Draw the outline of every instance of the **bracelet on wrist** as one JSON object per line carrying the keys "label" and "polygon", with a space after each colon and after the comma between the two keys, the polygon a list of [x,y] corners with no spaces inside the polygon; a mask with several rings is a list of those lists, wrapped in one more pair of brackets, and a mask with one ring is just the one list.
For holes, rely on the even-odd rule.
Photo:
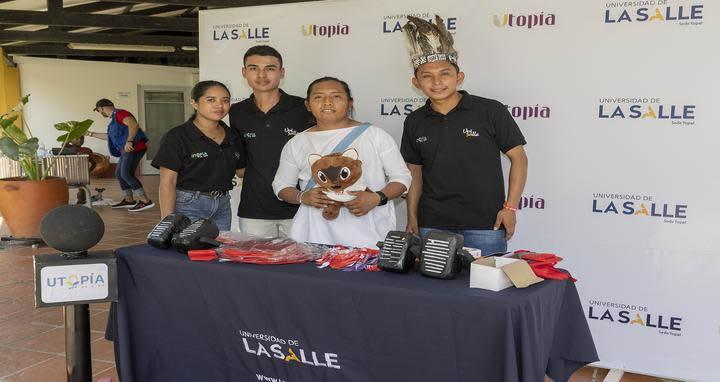
{"label": "bracelet on wrist", "polygon": [[503,204],[503,208],[514,212],[517,212],[518,209],[511,206],[506,202]]}
{"label": "bracelet on wrist", "polygon": [[303,194],[306,192],[302,191],[299,191],[296,197],[298,204],[303,204],[301,199]]}

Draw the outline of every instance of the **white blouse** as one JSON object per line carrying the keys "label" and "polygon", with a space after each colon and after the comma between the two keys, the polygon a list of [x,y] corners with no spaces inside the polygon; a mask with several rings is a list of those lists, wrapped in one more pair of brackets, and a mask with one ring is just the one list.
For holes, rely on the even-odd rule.
{"label": "white blouse", "polygon": [[[305,205],[301,205],[293,220],[289,236],[297,241],[327,244],[338,244],[347,246],[375,248],[377,242],[384,239],[388,231],[396,229],[396,217],[393,203],[373,208],[366,216],[357,217],[351,214],[346,207],[341,207],[339,216],[334,220],[327,220],[322,217],[322,209]],[[380,191],[387,183],[394,182],[402,183],[408,190],[411,182],[411,175],[393,138],[381,128],[371,125],[367,130],[348,147],[356,149],[362,162],[362,175],[356,184],[363,184],[373,191]],[[276,196],[282,190],[288,187],[295,187],[299,183],[302,191],[312,177],[308,158],[310,154],[328,155],[354,127],[329,131],[302,132],[293,137],[283,148],[278,169],[272,185]]]}

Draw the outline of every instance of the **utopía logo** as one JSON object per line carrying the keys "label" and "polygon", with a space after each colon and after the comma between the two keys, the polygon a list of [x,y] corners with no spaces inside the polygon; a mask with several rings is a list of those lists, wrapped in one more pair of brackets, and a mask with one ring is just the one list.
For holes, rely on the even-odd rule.
{"label": "utop\u00eda logo", "polygon": [[89,274],[71,274],[67,276],[62,276],[48,277],[46,280],[46,285],[51,288],[55,287],[66,288],[70,290],[77,289],[94,288],[98,287],[101,288],[106,286],[106,281],[102,274],[97,274],[91,273]]}
{"label": "utop\u00eda logo", "polygon": [[556,26],[556,14],[541,12],[536,14],[521,14],[521,15],[510,13],[493,15],[493,23],[496,27],[505,28],[523,28],[530,29],[540,27]]}
{"label": "utop\u00eda logo", "polygon": [[532,195],[528,196],[522,196],[518,205],[518,210],[527,209],[545,210],[545,199],[539,196]]}
{"label": "utop\u00eda logo", "polygon": [[589,320],[594,320],[608,324],[621,325],[646,329],[657,329],[659,334],[677,336],[682,336],[682,318],[674,315],[660,314],[651,311],[645,306],[612,302],[597,300],[589,300],[587,311],[587,316]]}
{"label": "utop\u00eda logo", "polygon": [[658,200],[654,196],[646,195],[618,193],[594,193],[592,203],[592,212],[596,214],[613,215],[649,219],[659,220],[665,223],[674,224],[686,224],[688,217],[688,205],[684,202],[670,202]]}
{"label": "utop\u00eda logo", "polygon": [[[383,16],[383,19],[381,27],[384,34],[389,34],[403,31],[402,28],[407,22],[407,16],[412,16],[429,21],[430,22],[435,23],[435,13],[423,12],[421,13],[412,13],[392,14]],[[458,18],[455,16],[448,16],[440,15],[444,22],[447,30],[451,35],[457,32],[457,22]]]}
{"label": "utop\u00eda logo", "polygon": [[604,24],[619,24],[642,23],[648,24],[669,22],[684,25],[698,26],[703,24],[703,17],[704,4],[668,4],[669,0],[648,0],[646,1],[607,1],[604,16]]}
{"label": "utop\u00eda logo", "polygon": [[233,24],[225,24],[213,25],[212,30],[212,40],[215,41],[251,40],[259,43],[269,41],[270,37],[270,27],[266,26],[253,26],[247,23],[237,23]]}
{"label": "utop\u00eda logo", "polygon": [[40,271],[41,284],[41,289],[40,293],[41,301],[48,304],[61,302],[76,301],[95,300],[107,298],[109,291],[109,267],[105,264],[102,263],[98,264],[86,264],[43,267]]}
{"label": "utop\u00eda logo", "polygon": [[530,119],[545,119],[550,118],[551,112],[550,107],[538,104],[533,105],[524,106],[514,105],[516,106],[506,105],[508,110],[514,118],[519,119],[525,120]]}
{"label": "utop\u00eda logo", "polygon": [[664,102],[661,98],[653,97],[603,97],[599,99],[597,111],[597,118],[605,120],[621,120],[626,119],[630,120],[663,121],[667,121],[676,126],[691,126],[695,124],[696,114],[696,105],[684,103],[676,103]]}
{"label": "utop\u00eda logo", "polygon": [[244,349],[248,353],[258,357],[272,359],[292,365],[318,367],[341,370],[340,358],[337,353],[320,352],[302,347],[299,340],[287,339],[265,334],[255,333],[248,332],[244,330],[239,330]]}
{"label": "utop\u00eda logo", "polygon": [[341,36],[346,36],[350,34],[350,26],[346,24],[336,23],[337,24],[321,25],[313,24],[301,25],[301,31],[303,36],[314,37],[324,37],[329,38]]}

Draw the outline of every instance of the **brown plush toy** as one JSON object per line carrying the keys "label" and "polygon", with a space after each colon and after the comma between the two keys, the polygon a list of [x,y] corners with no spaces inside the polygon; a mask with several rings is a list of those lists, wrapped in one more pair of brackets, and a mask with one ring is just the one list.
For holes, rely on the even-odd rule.
{"label": "brown plush toy", "polygon": [[323,211],[323,217],[328,220],[333,220],[337,218],[343,203],[355,199],[356,196],[347,192],[350,191],[359,191],[367,188],[359,181],[362,174],[362,163],[358,158],[358,153],[353,147],[341,153],[333,153],[323,156],[316,154],[309,155],[309,162],[313,178],[319,187],[324,189],[324,193],[331,199],[340,203],[328,206]]}

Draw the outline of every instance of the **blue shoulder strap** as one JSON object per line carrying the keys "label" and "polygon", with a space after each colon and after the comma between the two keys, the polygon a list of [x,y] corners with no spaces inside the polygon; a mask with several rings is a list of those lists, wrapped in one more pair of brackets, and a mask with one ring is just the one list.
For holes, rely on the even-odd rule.
{"label": "blue shoulder strap", "polygon": [[[370,125],[369,123],[363,123],[355,128],[342,139],[333,149],[330,153],[341,153],[345,151],[354,141],[368,129]],[[307,191],[313,188],[317,184],[311,174],[310,180],[307,184],[303,191]]]}

